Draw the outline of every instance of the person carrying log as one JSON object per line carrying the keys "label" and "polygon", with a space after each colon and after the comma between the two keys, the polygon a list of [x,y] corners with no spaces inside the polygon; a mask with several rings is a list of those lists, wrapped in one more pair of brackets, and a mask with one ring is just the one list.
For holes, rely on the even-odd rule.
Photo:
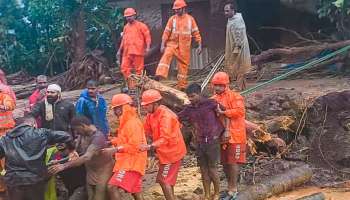
{"label": "person carrying log", "polygon": [[236,13],[236,6],[232,3],[227,3],[224,8],[224,15],[228,18],[226,34],[225,60],[225,70],[229,75],[232,80],[236,80],[237,87],[242,91],[246,88],[246,81],[245,74],[250,71],[251,67],[251,59],[249,45],[247,37],[245,22],[244,21],[241,13]]}
{"label": "person carrying log", "polygon": [[142,191],[142,179],[145,174],[145,170],[147,162],[147,152],[143,151],[140,151],[139,146],[147,144],[144,128],[141,120],[138,116],[136,109],[132,106],[133,100],[128,94],[118,94],[113,96],[111,106],[115,114],[119,119],[119,127],[117,137],[111,139],[111,143],[114,147],[104,150],[107,151],[111,151],[115,155],[117,162],[116,162],[113,170],[114,174],[110,179],[108,188],[111,200],[122,200],[122,198],[119,190],[121,189],[131,194],[135,200],[143,200]]}
{"label": "person carrying log", "polygon": [[121,71],[123,75],[126,82],[129,83],[129,77],[133,69],[137,75],[141,75],[144,68],[144,57],[146,53],[150,51],[151,43],[151,35],[148,26],[140,21],[136,20],[136,13],[135,9],[131,8],[126,8],[124,11],[124,16],[127,22],[128,23],[124,26],[122,39],[120,47],[117,53],[117,60],[120,64],[120,56],[122,55],[121,67]]}
{"label": "person carrying log", "polygon": [[168,76],[170,65],[173,57],[175,56],[177,60],[178,75],[177,76],[178,83],[177,84],[177,88],[183,91],[187,85],[187,78],[189,67],[191,55],[191,48],[192,36],[198,44],[197,52],[201,54],[202,48],[202,41],[200,33],[197,24],[195,20],[191,15],[187,14],[185,10],[187,6],[186,2],[183,0],[175,0],[173,5],[173,9],[177,15],[173,15],[168,21],[166,26],[162,37],[161,50],[162,56],[157,68],[156,72],[156,76],[163,78],[167,78]]}
{"label": "person carrying log", "polygon": [[226,200],[235,199],[238,193],[237,189],[238,183],[238,179],[240,171],[240,164],[244,164],[246,161],[246,146],[247,140],[246,136],[245,113],[244,99],[240,94],[234,91],[230,90],[229,85],[230,82],[228,74],[224,72],[217,72],[213,77],[211,81],[214,88],[215,94],[212,98],[216,100],[219,104],[223,106],[224,108],[220,106],[217,107],[217,112],[224,117],[230,119],[225,121],[226,129],[230,132],[229,140],[222,145],[221,152],[221,161],[223,165],[228,184],[228,190]]}
{"label": "person carrying log", "polygon": [[109,132],[109,126],[107,118],[107,103],[103,96],[99,93],[98,83],[97,82],[93,80],[89,80],[86,85],[86,89],[82,91],[78,100],[76,103],[75,107],[76,111],[76,115],[81,115],[85,116],[91,120],[92,122],[106,137],[107,139]]}
{"label": "person carrying log", "polygon": [[145,124],[144,124],[146,135],[150,136],[153,142],[149,145],[145,144],[140,146],[140,151],[147,151],[151,149],[155,149],[159,162],[159,170],[157,176],[157,181],[161,187],[166,200],[175,200],[174,188],[179,170],[182,164],[183,159],[186,154],[186,147],[180,128],[180,123],[176,114],[172,112],[169,108],[161,104],[162,97],[158,90],[151,89],[144,92],[143,91],[141,104],[147,113]]}
{"label": "person carrying log", "polygon": [[0,158],[6,158],[6,170],[5,179],[8,189],[9,200],[21,200],[25,199],[32,200],[44,200],[44,194],[49,176],[48,175],[45,160],[46,152],[50,145],[53,145],[57,143],[62,143],[71,142],[72,138],[69,133],[61,131],[57,131],[41,128],[40,129],[36,128],[36,122],[34,118],[30,116],[26,116],[18,120],[18,125],[4,136],[0,138]]}
{"label": "person carrying log", "polygon": [[86,187],[88,195],[88,200],[105,200],[107,196],[107,191],[108,181],[112,174],[113,165],[114,161],[110,155],[103,152],[102,150],[107,147],[108,143],[106,138],[102,132],[97,129],[87,117],[83,116],[75,116],[72,120],[71,124],[73,130],[77,133],[78,137],[76,144],[77,151],[81,156],[76,159],[70,161],[62,164],[53,165],[49,167],[49,171],[52,175],[68,169],[80,166],[85,166],[86,170]]}
{"label": "person carrying log", "polygon": [[[218,163],[220,155],[220,143],[221,137],[224,137],[225,129],[218,116],[216,111],[218,104],[215,100],[206,98],[201,95],[201,86],[195,83],[193,83],[187,87],[185,91],[191,103],[185,107],[182,111],[178,113],[179,119],[182,121],[189,121],[195,129],[197,162],[200,168],[204,192],[204,200],[218,199],[220,191],[220,179],[218,173]],[[210,191],[212,182],[214,186],[214,192],[212,196]]]}

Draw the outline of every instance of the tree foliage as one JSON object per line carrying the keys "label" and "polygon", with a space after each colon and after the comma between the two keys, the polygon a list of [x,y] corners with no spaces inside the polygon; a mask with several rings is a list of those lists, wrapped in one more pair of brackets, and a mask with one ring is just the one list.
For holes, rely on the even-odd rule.
{"label": "tree foliage", "polygon": [[110,57],[114,52],[114,44],[115,38],[122,29],[123,19],[120,10],[108,4],[107,0],[7,0],[5,1],[0,1],[0,66],[9,72],[14,72],[23,69],[33,73],[61,72],[65,71],[71,60],[70,47],[70,36],[72,29],[72,25],[76,19],[75,15],[78,9],[82,9],[85,14],[84,22],[86,29],[87,51],[98,48],[104,50]]}
{"label": "tree foliage", "polygon": [[320,7],[318,11],[318,13],[320,18],[325,17],[329,18],[331,21],[335,23],[338,31],[339,31],[339,35],[340,39],[350,39],[350,0],[320,0]]}

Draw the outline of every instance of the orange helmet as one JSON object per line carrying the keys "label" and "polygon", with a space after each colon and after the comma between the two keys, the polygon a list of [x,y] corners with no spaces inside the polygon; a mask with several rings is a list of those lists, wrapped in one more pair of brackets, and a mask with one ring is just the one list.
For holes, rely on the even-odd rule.
{"label": "orange helmet", "polygon": [[143,106],[151,103],[156,102],[162,99],[162,97],[159,91],[158,90],[150,89],[143,92],[142,97],[141,105]]}
{"label": "orange helmet", "polygon": [[173,3],[173,7],[174,11],[175,9],[179,9],[183,8],[187,6],[186,2],[183,0],[175,0],[174,5]]}
{"label": "orange helmet", "polygon": [[211,83],[214,85],[228,85],[230,82],[228,74],[224,72],[217,72],[213,77]]}
{"label": "orange helmet", "polygon": [[121,106],[127,104],[131,104],[133,101],[131,97],[129,95],[121,93],[122,94],[117,94],[113,96],[111,103],[111,105],[112,109],[116,107]]}
{"label": "orange helmet", "polygon": [[128,17],[131,16],[136,15],[136,13],[135,9],[131,8],[126,8],[124,11],[124,17]]}

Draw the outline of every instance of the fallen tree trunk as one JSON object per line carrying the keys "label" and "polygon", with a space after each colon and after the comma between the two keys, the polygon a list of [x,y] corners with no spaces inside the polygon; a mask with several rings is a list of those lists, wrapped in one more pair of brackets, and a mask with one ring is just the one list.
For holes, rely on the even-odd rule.
{"label": "fallen tree trunk", "polygon": [[[171,108],[176,111],[182,110],[185,104],[189,104],[190,102],[187,96],[184,92],[177,90],[171,87],[165,85],[159,82],[146,77],[133,76],[134,79],[139,82],[139,86],[141,86],[144,90],[151,89],[156,89],[161,92],[163,99],[163,103]],[[270,133],[266,131],[258,125],[252,122],[246,120],[247,134],[249,138],[248,145],[252,154],[256,154],[257,152],[255,144],[256,142],[264,144],[274,153],[279,153],[284,152],[286,145],[284,141],[275,135],[271,135]],[[280,122],[284,121],[282,117],[280,120],[274,120]]]}
{"label": "fallen tree trunk", "polygon": [[322,192],[318,193],[317,193],[303,197],[301,198],[296,199],[298,200],[325,200],[326,197],[325,196]]}
{"label": "fallen tree trunk", "polygon": [[290,63],[299,62],[302,60],[309,59],[312,57],[316,56],[322,51],[327,49],[329,50],[333,50],[341,48],[350,45],[350,40],[345,40],[347,41],[342,41],[335,43],[328,43],[319,45],[315,45],[303,47],[281,48],[271,49],[264,51],[260,54],[258,55],[252,56],[252,64],[255,65],[260,65],[264,63],[273,62]]}
{"label": "fallen tree trunk", "polygon": [[292,126],[295,122],[295,120],[290,116],[276,116],[271,119],[265,120],[258,123],[263,129],[270,133],[275,133],[281,131],[290,131],[291,129],[291,124]]}
{"label": "fallen tree trunk", "polygon": [[139,80],[139,85],[142,86],[143,90],[154,89],[158,90],[162,94],[163,100],[164,103],[177,111],[181,110],[185,104],[189,104],[190,103],[185,93],[168,86],[165,85],[157,81],[151,79],[147,77],[143,77],[141,81],[141,77],[135,75],[135,76],[132,77],[135,78],[138,82]]}
{"label": "fallen tree trunk", "polygon": [[283,174],[277,175],[259,184],[253,185],[249,187],[245,190],[239,193],[237,199],[240,200],[262,200],[272,196],[273,195],[277,195],[286,191],[290,190],[295,187],[303,184],[309,181],[312,176],[312,172],[311,168],[307,165],[301,165],[303,166],[293,168],[287,171]]}

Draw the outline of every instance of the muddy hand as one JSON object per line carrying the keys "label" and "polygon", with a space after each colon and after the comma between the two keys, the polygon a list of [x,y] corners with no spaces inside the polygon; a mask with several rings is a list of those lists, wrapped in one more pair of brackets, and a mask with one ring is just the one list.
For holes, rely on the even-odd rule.
{"label": "muddy hand", "polygon": [[48,170],[49,174],[54,175],[64,170],[65,168],[66,167],[62,164],[55,164],[57,165],[53,165],[48,168]]}

